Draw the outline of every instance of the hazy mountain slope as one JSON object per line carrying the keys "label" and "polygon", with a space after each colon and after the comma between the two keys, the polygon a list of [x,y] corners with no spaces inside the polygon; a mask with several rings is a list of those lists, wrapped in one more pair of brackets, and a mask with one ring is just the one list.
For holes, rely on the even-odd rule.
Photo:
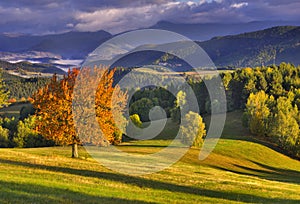
{"label": "hazy mountain slope", "polygon": [[[284,61],[296,64],[300,64],[300,27],[294,26],[280,26],[258,31],[221,37],[215,37],[208,41],[197,42],[208,54],[217,67],[221,68],[229,66],[234,67],[256,66],[264,64],[271,64],[275,62],[277,64]],[[19,53],[36,53],[38,54],[45,53],[50,56],[56,55],[64,59],[83,59],[103,42],[113,36],[103,30],[98,32],[72,32],[61,34],[41,36],[16,36],[0,35],[0,51],[4,52]],[[171,56],[164,57],[156,52],[141,52],[123,57],[114,65],[127,67],[140,66],[150,64],[168,63],[172,68],[182,71],[189,70],[185,63]],[[213,29],[224,32],[234,28],[233,24],[226,29],[212,24],[207,24],[207,29],[205,30],[204,24],[196,26],[188,25],[181,26],[177,24],[163,23],[158,24],[157,28],[167,28],[169,25],[173,30],[183,33],[185,32],[197,35],[201,32],[211,35],[216,32],[210,30]],[[241,26],[239,31],[242,32],[245,28]],[[249,26],[248,30],[258,26]],[[181,67],[173,66],[176,64],[181,64]],[[190,52],[190,49],[187,49],[186,53]],[[29,52],[33,50],[37,52]],[[165,26],[158,26],[163,24]],[[4,53],[3,56],[8,55]]]}
{"label": "hazy mountain slope", "polygon": [[12,36],[4,34],[0,35],[0,51],[5,52],[17,52],[40,51],[49,52],[58,55],[62,56],[64,58],[83,58],[89,53],[99,46],[102,42],[106,40],[112,36],[111,34],[105,31],[100,31],[96,32],[71,32],[60,34],[49,35],[39,36],[26,35],[16,36]]}
{"label": "hazy mountain slope", "polygon": [[209,55],[217,66],[255,66],[265,64],[279,63],[283,61],[290,62],[296,64],[300,64],[300,27],[292,26],[283,26],[279,27],[275,27],[255,32],[241,34],[232,36],[218,37],[212,39],[208,41],[198,43]]}
{"label": "hazy mountain slope", "polygon": [[212,38],[216,36],[234,35],[247,32],[251,32],[277,26],[291,25],[300,26],[300,22],[295,22],[273,21],[256,21],[245,23],[226,24],[218,23],[207,23],[191,24],[187,24],[173,23],[165,21],[161,21],[149,28],[157,29],[161,29],[176,32],[190,38],[190,39],[200,41],[210,40]]}
{"label": "hazy mountain slope", "polygon": [[47,36],[43,36],[41,42],[30,48],[30,50],[41,51],[49,52],[61,55],[63,58],[80,59],[85,58],[88,54],[99,46],[103,42],[111,37],[111,34],[104,31],[100,31],[96,32],[70,32],[58,35]]}

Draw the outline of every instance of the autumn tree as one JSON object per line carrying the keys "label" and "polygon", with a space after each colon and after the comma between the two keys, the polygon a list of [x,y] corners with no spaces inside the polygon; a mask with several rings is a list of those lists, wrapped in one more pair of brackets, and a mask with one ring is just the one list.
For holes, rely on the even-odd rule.
{"label": "autumn tree", "polygon": [[[118,143],[121,139],[120,137],[121,133],[116,126],[113,115],[119,115],[119,117],[115,120],[124,120],[121,111],[126,100],[126,94],[121,91],[119,87],[113,87],[113,82],[114,70],[106,71],[105,67],[99,68],[96,67],[92,69],[84,69],[81,71],[74,69],[70,71],[60,81],[55,74],[48,85],[38,91],[33,98],[33,105],[36,110],[36,114],[39,118],[37,128],[40,133],[48,139],[55,141],[59,145],[72,145],[72,157],[78,157],[77,145],[82,143],[98,145],[102,145],[104,140],[110,143]],[[75,108],[84,110],[79,117],[74,120],[84,120],[85,127],[79,127],[91,131],[96,128],[94,123],[89,124],[90,120],[88,115],[92,113],[96,114],[97,120],[102,132],[105,137],[91,138],[88,131],[84,136],[79,138],[76,132],[74,124],[73,112],[74,108],[72,102],[75,97],[81,97],[85,103],[93,104],[86,109],[86,104],[75,104]],[[82,96],[79,94],[73,95],[74,88],[76,80],[79,74],[84,78],[83,76],[94,76],[95,78],[88,78],[84,80],[79,80],[79,84],[85,82],[84,84],[80,84]],[[97,89],[92,98],[93,100],[89,100],[87,93],[91,93],[92,86],[98,83]],[[117,96],[117,104],[112,104],[112,98],[114,90],[116,92],[115,96]],[[120,109],[111,107],[113,106],[118,106],[121,104]],[[113,109],[116,114],[111,113]],[[99,76],[104,76],[101,78],[97,78]]]}
{"label": "autumn tree", "polygon": [[125,132],[126,124],[126,120],[123,115],[123,112],[126,106],[127,97],[127,93],[122,91],[119,86],[113,86],[113,83],[115,70],[108,71],[101,74],[103,69],[97,69],[93,71],[95,72],[100,71],[101,78],[96,90],[95,100],[96,110],[96,117],[99,124],[101,130],[104,135],[106,140],[111,144],[117,144],[121,142],[122,137],[122,133]]}
{"label": "autumn tree", "polygon": [[46,138],[54,141],[59,145],[72,145],[72,157],[78,157],[77,145],[80,141],[75,132],[73,119],[72,116],[72,91],[74,86],[75,80],[79,72],[78,70],[74,69],[68,72],[68,74],[64,76],[62,80],[59,80],[56,74],[54,74],[49,84],[43,88],[38,91],[33,97],[33,105],[36,111],[36,114],[38,118],[37,123],[37,128],[40,133]]}

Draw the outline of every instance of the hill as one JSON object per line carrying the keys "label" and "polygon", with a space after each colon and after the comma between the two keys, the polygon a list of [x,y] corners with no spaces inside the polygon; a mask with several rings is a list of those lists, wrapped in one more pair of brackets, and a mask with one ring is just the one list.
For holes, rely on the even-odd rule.
{"label": "hill", "polygon": [[42,73],[47,74],[45,73],[51,74],[55,74],[53,73],[60,74],[65,74],[65,72],[61,69],[58,68],[51,64],[43,64],[26,62],[26,61],[16,63],[12,63],[5,61],[0,60],[0,68],[7,71],[11,71],[25,75],[26,75],[26,72],[33,72],[37,74],[40,73]]}
{"label": "hill", "polygon": [[[300,27],[296,26],[280,26],[258,31],[221,37],[215,37],[210,40],[201,42],[197,42],[201,48],[205,51],[215,64],[217,68],[223,69],[226,68],[252,67],[266,65],[279,64],[282,62],[288,62],[296,65],[300,65]],[[138,51],[125,56],[120,55],[120,59],[114,64],[115,66],[132,67],[136,67],[146,65],[162,65],[172,68],[177,71],[188,71],[192,68],[185,62],[170,54],[166,54],[155,51]],[[181,44],[176,42],[174,43],[156,45],[151,45],[151,49],[158,50],[163,47],[168,49],[172,52],[176,47],[181,49],[176,51],[181,53],[185,56],[192,55],[194,49],[184,43]],[[149,50],[147,45],[136,48],[136,50]],[[113,51],[118,54],[118,49]],[[120,51],[121,54],[124,51]]]}
{"label": "hill", "polygon": [[227,66],[239,67],[254,66],[265,64],[278,64],[284,61],[296,64],[296,65],[300,64],[300,60],[299,56],[300,52],[300,27],[294,26],[283,26],[279,27],[275,27],[259,31],[241,34],[222,37],[216,37],[208,41],[198,43],[209,55],[218,67]]}
{"label": "hill", "polygon": [[[254,28],[264,28],[268,25],[278,24],[278,22],[269,23],[255,22],[244,24],[221,25],[215,24],[174,24],[167,22],[160,22],[151,28],[170,30],[198,40],[198,44],[207,52],[218,68],[256,66],[264,64],[278,64],[283,61],[293,63],[297,65],[300,64],[299,53],[300,55],[300,27],[296,26],[279,26],[253,32]],[[56,67],[67,68],[80,62],[61,62],[62,59],[83,59],[102,43],[114,36],[104,31],[97,32],[71,32],[60,34],[40,36],[16,36],[0,35],[0,55],[1,59],[8,61],[17,61],[21,59],[29,61],[37,61],[45,63],[49,63]],[[144,52],[134,53],[121,59],[114,64],[117,66],[131,67],[168,62],[173,69],[175,64],[181,64],[181,67],[175,67],[176,70],[182,71],[186,71],[190,69],[186,64],[178,59],[171,56],[165,57],[160,52]],[[204,41],[199,41],[199,39],[211,39]],[[166,45],[156,45],[160,47]],[[186,52],[191,52],[188,48]],[[241,34],[236,33],[248,32]],[[148,45],[144,45],[146,49]],[[198,38],[196,36],[203,36]]]}
{"label": "hill", "polygon": [[111,34],[105,31],[101,30],[97,32],[71,32],[59,34],[45,35],[41,36],[27,35],[20,35],[14,36],[4,34],[0,35],[0,42],[1,46],[0,51],[2,52],[17,53],[22,54],[31,51],[35,51],[46,52],[58,55],[65,59],[83,59],[89,53],[97,47],[103,42],[112,36]]}
{"label": "hill", "polygon": [[[80,151],[81,159],[69,159],[70,147],[41,148],[31,149],[0,149],[0,203],[7,203],[119,203],[245,203],[300,203],[300,162],[292,159],[277,152],[252,137],[247,131],[242,128],[240,120],[241,112],[233,112],[228,114],[225,128],[223,135],[213,153],[203,161],[198,160],[199,149],[192,149],[177,163],[163,171],[151,175],[137,176],[124,175],[110,171],[96,162],[81,148]],[[170,141],[161,139],[162,140],[142,141],[129,143],[119,146],[119,150],[135,153],[152,153],[162,148]]]}
{"label": "hill", "polygon": [[266,29],[271,27],[289,25],[295,25],[300,26],[299,22],[272,21],[254,21],[246,23],[205,23],[191,24],[177,23],[173,23],[166,21],[161,21],[156,24],[150,27],[154,29],[161,29],[175,32],[188,37],[193,40],[200,41],[205,41],[210,39],[216,36],[221,36],[234,35],[247,32],[251,32]]}

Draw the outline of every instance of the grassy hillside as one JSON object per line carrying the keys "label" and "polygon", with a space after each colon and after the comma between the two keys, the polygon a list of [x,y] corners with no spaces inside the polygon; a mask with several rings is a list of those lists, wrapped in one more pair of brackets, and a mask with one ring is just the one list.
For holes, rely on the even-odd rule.
{"label": "grassy hillside", "polygon": [[[198,160],[199,149],[192,149],[179,161],[174,165],[163,171],[150,175],[136,177],[118,174],[107,169],[96,162],[81,148],[80,151],[81,159],[70,159],[70,147],[41,148],[33,149],[0,149],[0,203],[139,203],[239,203],[243,202],[260,203],[300,203],[300,162],[292,159],[275,151],[249,136],[248,132],[242,128],[240,120],[241,112],[228,113],[226,126],[222,137],[213,153],[203,161]],[[163,146],[164,139],[159,140],[134,142],[134,145],[127,144],[119,147],[125,151],[150,153]]]}

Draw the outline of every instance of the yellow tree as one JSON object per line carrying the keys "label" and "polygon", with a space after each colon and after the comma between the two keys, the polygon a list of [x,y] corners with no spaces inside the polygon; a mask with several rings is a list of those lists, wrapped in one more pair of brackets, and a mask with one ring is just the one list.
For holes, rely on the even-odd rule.
{"label": "yellow tree", "polygon": [[249,117],[249,127],[251,132],[258,135],[264,135],[268,132],[269,128],[269,117],[271,113],[270,109],[268,106],[274,102],[274,98],[273,96],[269,96],[263,91],[259,91],[259,92],[255,94],[251,93],[248,99],[246,106],[246,112]]}

